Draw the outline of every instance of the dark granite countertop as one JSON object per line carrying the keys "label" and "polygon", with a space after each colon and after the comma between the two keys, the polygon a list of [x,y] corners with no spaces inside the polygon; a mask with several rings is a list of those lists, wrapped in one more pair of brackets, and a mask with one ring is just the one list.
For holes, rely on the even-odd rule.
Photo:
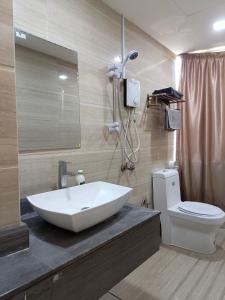
{"label": "dark granite countertop", "polygon": [[30,248],[5,257],[0,258],[0,299],[7,299],[11,296],[25,290],[42,279],[54,274],[70,264],[94,251],[98,248],[104,246],[108,242],[114,239],[135,227],[140,225],[159,214],[159,212],[145,208],[140,208],[130,205],[126,205],[119,213],[107,220],[91,228],[79,233],[67,231],[47,223],[33,212],[25,209],[22,219],[28,226],[30,233]]}

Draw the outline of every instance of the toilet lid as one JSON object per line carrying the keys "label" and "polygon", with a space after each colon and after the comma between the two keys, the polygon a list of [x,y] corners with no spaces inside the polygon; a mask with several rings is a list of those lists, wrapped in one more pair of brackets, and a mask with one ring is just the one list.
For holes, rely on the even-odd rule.
{"label": "toilet lid", "polygon": [[208,204],[198,202],[194,202],[186,201],[185,202],[181,202],[178,206],[178,209],[183,212],[191,214],[209,216],[213,216],[218,215],[222,213],[222,210],[219,208],[215,206]]}

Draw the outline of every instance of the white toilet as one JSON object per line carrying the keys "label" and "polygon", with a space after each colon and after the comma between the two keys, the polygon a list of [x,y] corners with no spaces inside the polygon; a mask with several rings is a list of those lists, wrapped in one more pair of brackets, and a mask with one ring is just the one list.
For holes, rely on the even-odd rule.
{"label": "white toilet", "polygon": [[216,230],[225,222],[225,213],[219,208],[215,206],[198,202],[181,201],[180,192],[179,175],[177,170],[173,169],[165,169],[153,173],[153,192],[154,208],[161,211],[161,216],[162,242],[166,244],[172,245],[198,252],[206,254],[211,254],[216,250],[215,241]]}

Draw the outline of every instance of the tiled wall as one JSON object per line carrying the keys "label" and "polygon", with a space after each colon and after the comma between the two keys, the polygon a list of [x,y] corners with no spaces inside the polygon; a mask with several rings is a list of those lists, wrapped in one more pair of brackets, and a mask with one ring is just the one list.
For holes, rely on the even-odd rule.
{"label": "tiled wall", "polygon": [[13,225],[19,223],[19,199],[18,176],[18,163],[17,140],[16,111],[15,86],[14,50],[13,33],[13,25],[12,4],[12,0],[0,0],[0,26],[1,30],[0,37],[0,228],[4,227],[8,225]]}
{"label": "tiled wall", "polygon": [[[83,168],[86,174],[87,181],[104,180],[121,184],[132,186],[134,190],[131,201],[138,204],[145,198],[151,201],[151,172],[156,169],[164,167],[167,161],[172,158],[174,148],[173,143],[173,134],[163,131],[163,113],[158,109],[153,109],[144,114],[146,95],[156,89],[174,84],[174,74],[173,54],[134,25],[126,21],[126,48],[139,50],[139,57],[127,66],[128,74],[140,80],[142,93],[141,98],[141,107],[138,111],[139,115],[138,128],[141,138],[140,160],[135,171],[121,173],[120,169],[121,163],[121,151],[117,140],[111,136],[104,135],[103,125],[112,121],[112,86],[105,74],[106,66],[116,55],[120,54],[120,16],[98,0],[14,0],[15,18],[15,23],[18,28],[56,43],[60,45],[74,49],[78,51],[78,57],[81,121],[81,149],[64,151],[21,154],[19,160],[21,197],[34,193],[50,190],[56,187],[57,179],[57,164],[60,159],[72,162],[71,169]],[[69,184],[74,184],[72,178]]]}

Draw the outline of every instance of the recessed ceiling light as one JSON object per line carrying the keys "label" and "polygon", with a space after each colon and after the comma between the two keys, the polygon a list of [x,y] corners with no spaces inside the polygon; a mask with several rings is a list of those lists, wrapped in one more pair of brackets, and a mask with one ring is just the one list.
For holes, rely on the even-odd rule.
{"label": "recessed ceiling light", "polygon": [[221,21],[216,21],[213,25],[213,29],[216,31],[220,31],[225,29],[225,20],[219,20]]}
{"label": "recessed ceiling light", "polygon": [[68,79],[68,76],[66,74],[62,74],[58,76],[60,78],[58,79],[64,80]]}

